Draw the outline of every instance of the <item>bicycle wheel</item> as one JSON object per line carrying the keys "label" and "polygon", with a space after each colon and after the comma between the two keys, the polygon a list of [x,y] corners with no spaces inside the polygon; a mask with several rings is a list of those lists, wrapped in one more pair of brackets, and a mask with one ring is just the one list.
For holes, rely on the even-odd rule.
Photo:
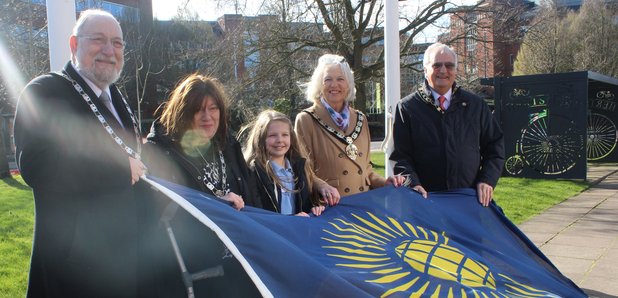
{"label": "bicycle wheel", "polygon": [[609,155],[615,149],[618,138],[618,133],[615,124],[607,117],[603,115],[595,113],[591,113],[588,117],[587,134],[587,160],[599,160]]}
{"label": "bicycle wheel", "polygon": [[552,115],[550,124],[548,116],[543,116],[532,120],[527,128],[522,131],[520,146],[520,151],[523,156],[526,163],[540,173],[550,175],[555,175],[563,173],[571,169],[576,163],[578,159],[582,154],[583,144],[583,133],[579,133],[576,128],[574,122],[563,117]]}
{"label": "bicycle wheel", "polygon": [[523,170],[523,160],[519,155],[515,155],[510,157],[505,161],[505,168],[507,172],[511,175],[515,176],[520,174]]}

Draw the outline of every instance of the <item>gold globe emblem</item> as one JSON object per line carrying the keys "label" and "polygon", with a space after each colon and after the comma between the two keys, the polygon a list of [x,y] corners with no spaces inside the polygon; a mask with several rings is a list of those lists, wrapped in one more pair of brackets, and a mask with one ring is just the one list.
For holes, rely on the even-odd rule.
{"label": "gold globe emblem", "polygon": [[496,290],[495,279],[487,266],[476,260],[471,259],[465,255],[458,249],[443,243],[429,240],[404,240],[395,250],[396,254],[400,257],[416,271],[427,274],[431,276],[446,280],[454,281],[470,287],[487,287]]}
{"label": "gold globe emblem", "polygon": [[403,295],[413,297],[498,297],[502,298],[515,297],[559,297],[554,294],[531,286],[524,281],[519,281],[501,272],[493,272],[487,265],[476,259],[474,254],[467,254],[452,241],[446,234],[390,217],[381,217],[369,212],[360,215],[354,213],[345,218],[336,218],[329,223],[331,227],[323,229],[324,234],[322,247],[327,251],[326,256],[337,259],[336,266],[357,272],[366,276],[365,282],[383,286],[384,291],[380,296]]}

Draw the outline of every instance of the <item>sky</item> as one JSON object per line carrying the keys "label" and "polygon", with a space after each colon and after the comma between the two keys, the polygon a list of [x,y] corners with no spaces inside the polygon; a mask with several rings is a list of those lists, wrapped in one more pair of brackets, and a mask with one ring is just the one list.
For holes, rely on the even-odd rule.
{"label": "sky", "polygon": [[[202,20],[215,20],[220,16],[224,14],[232,14],[236,13],[235,9],[232,3],[236,1],[229,0],[219,1],[218,2],[226,3],[224,7],[217,7],[216,1],[212,0],[153,0],[153,15],[160,20],[170,20],[175,14],[176,16],[177,9],[180,5],[184,6],[187,2],[189,8],[191,8],[199,14]],[[241,7],[246,3],[247,8],[246,12],[240,11],[238,13],[248,16],[252,16],[260,13],[260,8],[264,0],[238,0]],[[456,0],[451,2],[458,4],[464,4],[468,5],[476,2],[479,0]],[[410,5],[410,3],[419,3],[419,5],[430,3],[435,0],[411,0],[405,5]]]}
{"label": "sky", "polygon": [[[236,13],[248,16],[254,16],[265,12],[260,10],[262,3],[269,0],[236,0],[238,1],[228,0],[219,1],[211,0],[153,0],[153,16],[159,20],[168,20],[176,15],[178,7],[186,5],[198,14],[202,20],[213,21],[224,14],[232,14]],[[433,27],[429,27],[423,33],[417,37],[417,42],[434,42],[439,32],[438,28]],[[436,0],[409,0],[404,2],[400,2],[400,7],[407,6],[407,10],[418,11],[419,7],[423,7]],[[454,0],[450,2],[460,5],[468,5],[476,3],[479,0]],[[248,6],[244,11],[236,11],[233,4],[235,2],[240,3],[240,7]],[[443,24],[448,21],[446,17],[438,21]],[[217,2],[224,3],[225,7],[217,7]]]}
{"label": "sky", "polygon": [[[217,7],[217,3],[212,0],[153,0],[153,16],[160,20],[168,20],[176,15],[178,7],[187,3],[189,8],[198,13],[202,20],[215,20],[223,14],[232,14],[236,13],[233,3],[235,1],[226,0],[218,2],[226,3],[224,7]],[[240,11],[237,13],[250,16],[259,14],[259,6],[262,1],[260,0],[240,0],[239,2],[243,7],[245,2],[247,3],[247,11],[245,12]]]}

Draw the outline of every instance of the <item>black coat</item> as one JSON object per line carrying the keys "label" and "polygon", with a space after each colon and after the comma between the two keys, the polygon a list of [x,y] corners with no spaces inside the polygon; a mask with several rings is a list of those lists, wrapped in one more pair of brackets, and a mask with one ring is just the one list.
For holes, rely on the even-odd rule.
{"label": "black coat", "polygon": [[[253,165],[251,167],[257,186],[257,194],[264,209],[280,213],[281,209],[281,188],[276,186],[274,182],[263,167],[258,165]],[[308,183],[304,168],[306,160],[304,159],[299,159],[291,162],[292,169],[295,177],[295,189],[299,191],[295,193],[295,203],[296,209],[293,214],[301,212],[310,213],[313,205],[308,187]]]}
{"label": "black coat", "polygon": [[[32,187],[35,201],[35,231],[28,289],[28,297],[135,297],[136,213],[128,153],[121,148],[107,132],[81,96],[69,81],[56,74],[48,74],[36,78],[27,85],[19,99],[15,119],[15,140],[18,166],[26,183]],[[63,70],[81,86],[114,130],[134,151],[140,138],[133,129],[130,113],[122,102],[120,93],[114,85],[110,87],[113,104],[127,129],[123,129],[69,62]]]}
{"label": "black coat", "polygon": [[394,151],[389,158],[395,162],[395,173],[408,175],[411,180],[410,186],[421,185],[428,191],[437,191],[461,188],[475,188],[478,183],[483,182],[495,187],[502,171],[504,160],[504,147],[503,134],[489,107],[482,99],[471,93],[454,86],[450,106],[446,111],[442,111],[435,105],[427,82],[418,91],[402,99],[398,106],[393,129]]}
{"label": "black coat", "polygon": [[[185,263],[187,270],[191,273],[221,265],[225,275],[193,282],[196,297],[260,297],[259,292],[236,258],[232,257],[216,234],[183,209],[178,209],[171,218],[170,225],[173,230],[176,243]],[[143,245],[140,266],[143,286],[140,290],[139,297],[186,297],[187,293],[178,263],[166,231],[161,223],[161,216],[168,205],[173,204],[170,200],[159,195],[148,195],[152,200],[144,206],[142,220],[145,227],[141,236]],[[158,121],[155,121],[143,149],[142,157],[151,175],[213,195],[200,179],[203,174],[194,161],[183,152],[178,143],[166,135],[163,128]],[[247,205],[262,207],[255,194],[255,185],[241,152],[240,145],[233,137],[229,136],[223,153],[227,168],[230,190],[243,197]]]}
{"label": "black coat", "polygon": [[[158,121],[155,121],[147,138],[147,142],[143,147],[142,157],[148,169],[148,174],[182,185],[213,195],[215,194],[203,184],[202,177],[203,174],[199,166],[184,153],[177,142],[165,134],[163,128]],[[223,151],[223,155],[228,171],[228,175],[227,179],[230,187],[230,191],[242,196],[246,204],[250,206],[261,207],[260,201],[256,199],[255,188],[255,184],[251,176],[250,171],[244,159],[239,142],[232,136],[228,136],[226,146]]]}

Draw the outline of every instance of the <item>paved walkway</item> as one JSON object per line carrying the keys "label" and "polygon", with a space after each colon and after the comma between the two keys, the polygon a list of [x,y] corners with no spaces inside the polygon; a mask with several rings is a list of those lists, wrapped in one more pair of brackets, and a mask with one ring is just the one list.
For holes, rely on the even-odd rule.
{"label": "paved walkway", "polygon": [[520,229],[531,239],[562,273],[573,281],[591,297],[618,297],[618,164],[591,164],[588,171],[588,180],[594,184],[591,188],[549,209],[545,212],[519,225]]}

